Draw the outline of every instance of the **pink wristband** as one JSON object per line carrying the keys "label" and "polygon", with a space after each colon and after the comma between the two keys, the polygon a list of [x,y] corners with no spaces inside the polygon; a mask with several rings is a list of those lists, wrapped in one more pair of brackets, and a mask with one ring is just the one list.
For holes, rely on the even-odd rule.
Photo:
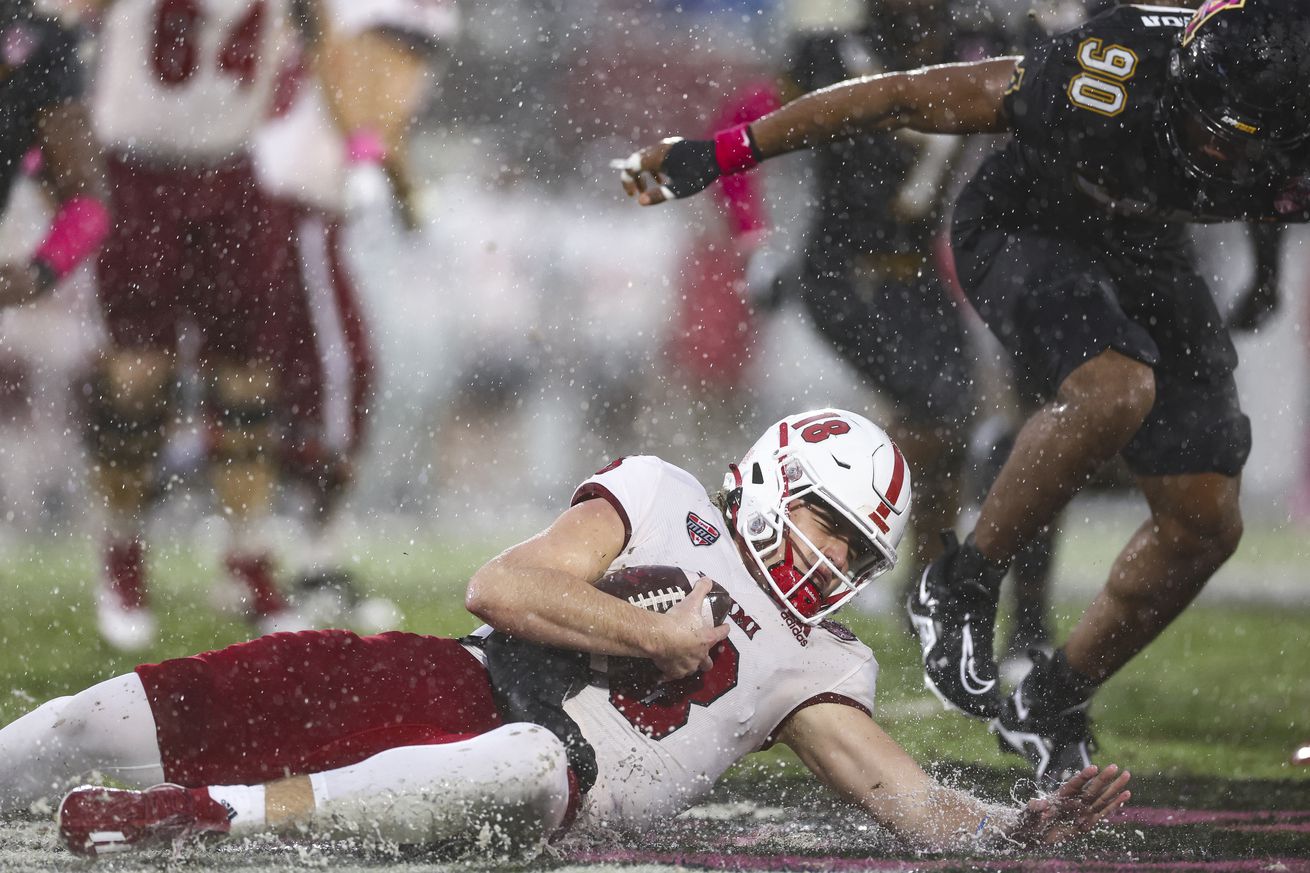
{"label": "pink wristband", "polygon": [[33,257],[46,265],[57,279],[65,278],[79,265],[97,252],[110,229],[110,218],[107,209],[99,199],[83,194],[64,202],[54,217],[47,234]]}
{"label": "pink wristband", "polygon": [[23,174],[30,177],[36,176],[38,172],[42,169],[44,162],[43,152],[40,148],[34,146],[27,151],[23,156],[21,163],[21,169]]}
{"label": "pink wristband", "polygon": [[754,155],[749,134],[749,123],[742,123],[719,131],[714,134],[715,156],[720,172],[724,175],[739,173],[754,167],[759,162]]}
{"label": "pink wristband", "polygon": [[346,141],[347,160],[353,164],[375,164],[380,163],[385,159],[387,150],[384,142],[380,134],[370,128],[359,128],[350,134]]}

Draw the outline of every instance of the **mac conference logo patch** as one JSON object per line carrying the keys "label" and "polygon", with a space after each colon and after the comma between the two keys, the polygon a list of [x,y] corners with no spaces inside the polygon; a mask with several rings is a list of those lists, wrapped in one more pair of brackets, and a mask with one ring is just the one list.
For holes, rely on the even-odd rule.
{"label": "mac conference logo patch", "polygon": [[714,525],[702,519],[695,513],[689,511],[686,517],[686,526],[689,537],[694,546],[708,546],[713,544],[720,538],[720,533]]}

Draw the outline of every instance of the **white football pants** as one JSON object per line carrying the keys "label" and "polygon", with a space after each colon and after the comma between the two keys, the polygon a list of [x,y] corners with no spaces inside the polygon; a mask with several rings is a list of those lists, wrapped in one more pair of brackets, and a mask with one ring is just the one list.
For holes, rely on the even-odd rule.
{"label": "white football pants", "polygon": [[470,839],[482,849],[521,850],[550,836],[562,824],[569,802],[568,768],[563,744],[550,731],[532,724],[509,724],[474,738],[449,744],[403,747],[387,750],[357,764],[310,775],[316,805],[311,827],[335,833],[376,837],[393,843],[420,844]]}
{"label": "white football pants", "polygon": [[75,695],[53,699],[0,730],[0,816],[22,811],[41,800],[56,801],[70,787],[97,773],[130,787],[147,787],[163,781],[163,770],[156,737],[156,725],[141,681],[134,672],[101,682]]}

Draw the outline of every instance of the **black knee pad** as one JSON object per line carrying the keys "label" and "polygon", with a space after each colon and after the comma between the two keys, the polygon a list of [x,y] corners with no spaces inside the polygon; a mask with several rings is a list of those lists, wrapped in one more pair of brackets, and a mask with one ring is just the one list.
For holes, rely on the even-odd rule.
{"label": "black knee pad", "polygon": [[83,411],[84,437],[89,451],[100,461],[131,467],[154,463],[162,446],[175,386],[171,379],[158,392],[149,392],[149,397],[129,397],[115,390],[103,368],[98,370],[84,382],[79,400]]}
{"label": "black knee pad", "polygon": [[213,452],[216,459],[238,461],[250,461],[274,450],[281,430],[281,422],[275,407],[273,391],[268,396],[250,397],[234,400],[226,396],[221,383],[211,386],[209,399],[207,405],[212,419],[218,430],[218,438],[214,441]]}

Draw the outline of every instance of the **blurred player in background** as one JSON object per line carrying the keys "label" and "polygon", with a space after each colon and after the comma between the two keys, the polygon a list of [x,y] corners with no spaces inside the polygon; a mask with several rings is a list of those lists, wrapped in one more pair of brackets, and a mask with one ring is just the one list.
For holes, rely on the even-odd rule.
{"label": "blurred player in background", "polygon": [[358,604],[358,594],[344,565],[341,534],[333,525],[356,468],[374,398],[374,362],[366,322],[343,239],[348,214],[385,200],[394,203],[407,228],[419,221],[407,156],[409,131],[431,86],[435,66],[458,35],[459,19],[454,5],[440,0],[318,0],[308,8],[310,38],[289,71],[277,117],[257,134],[254,154],[258,180],[270,199],[268,217],[277,237],[291,241],[292,256],[281,260],[282,299],[296,311],[287,324],[290,333],[280,347],[281,403],[291,414],[279,452],[282,474],[307,487],[306,536],[288,556],[297,606],[303,618],[319,625],[351,620],[340,612]]}
{"label": "blurred player in background", "polygon": [[[756,297],[775,304],[786,296],[799,295],[818,330],[863,381],[890,401],[894,416],[891,432],[912,464],[921,499],[915,521],[915,564],[923,566],[940,552],[939,531],[953,527],[959,510],[964,447],[974,412],[972,368],[961,315],[933,256],[944,222],[952,170],[962,152],[962,139],[905,132],[855,132],[815,150],[813,212],[800,257],[764,280],[765,289],[752,289]],[[983,57],[995,52],[1001,39],[955,20],[947,0],[866,0],[861,24],[845,30],[806,30],[794,37],[781,85],[783,102],[848,79],[895,69]],[[747,233],[761,237],[763,221],[736,222]],[[748,194],[735,175],[720,182]],[[732,118],[732,124],[753,120],[770,106],[749,118]],[[756,263],[775,255],[766,249]],[[736,211],[749,215],[755,211],[738,206]]]}
{"label": "blurred player in background", "polygon": [[[666,140],[627,159],[622,182],[646,206],[699,191],[721,174],[746,170],[766,157],[829,142],[864,126],[958,132],[1012,130],[1011,146],[988,159],[958,200],[952,229],[957,268],[970,299],[1007,350],[1042,383],[1049,402],[1029,418],[984,505],[973,535],[929,565],[909,606],[921,636],[927,682],[945,702],[990,721],[1004,748],[1025,756],[1047,784],[1086,764],[1094,747],[1087,710],[1094,692],[1166,628],[1235,550],[1241,537],[1240,475],[1251,447],[1250,423],[1237,398],[1232,340],[1187,246],[1185,221],[1310,220],[1310,57],[1310,16],[1293,0],[1209,0],[1192,15],[1168,8],[1118,6],[1022,58],[1003,58],[856,80],[804,98],[750,125],[721,131],[713,141]],[[1103,463],[1122,452],[1152,513],[1118,555],[1106,584],[1053,657],[1040,659],[1012,696],[1001,699],[992,640],[999,584],[1019,548],[1045,527]]]}
{"label": "blurred player in background", "polygon": [[66,287],[58,297],[48,292],[96,254],[109,228],[101,158],[95,144],[84,96],[85,76],[77,33],[28,2],[0,2],[0,110],[4,118],[0,141],[0,307],[12,307],[40,299],[44,305],[6,315],[0,327],[0,423],[6,448],[0,454],[0,497],[13,530],[27,525],[46,530],[77,508],[64,499],[72,485],[66,459],[75,448],[66,444],[67,377],[85,358],[91,344],[79,315],[85,315],[77,285]]}
{"label": "blurred player in background", "polygon": [[0,307],[26,303],[49,291],[56,283],[97,252],[109,229],[101,165],[84,100],[85,74],[75,34],[56,20],[34,11],[31,0],[5,0],[0,3],[0,105],[5,121],[0,137],[0,209],[8,209],[13,188],[25,168],[39,175],[53,201],[55,213],[45,238],[27,262],[0,264]]}
{"label": "blurred player in background", "polygon": [[[1063,840],[1088,829],[1128,799],[1128,774],[1088,767],[1054,794],[1017,807],[988,803],[931,779],[872,719],[877,664],[870,649],[828,617],[893,565],[909,514],[911,483],[905,458],[884,432],[859,415],[831,409],[794,414],[770,426],[712,496],[688,473],[650,455],[619,459],[584,481],[554,524],[485,564],[470,580],[465,604],[489,625],[462,641],[397,633],[361,638],[342,630],[273,635],[204,655],[144,666],[74,696],[52,701],[0,730],[0,812],[13,812],[92,768],[134,786],[169,779],[147,792],[87,787],[73,790],[60,805],[60,831],[72,851],[94,856],[201,834],[242,834],[305,825],[414,843],[517,835],[530,844],[568,825],[575,811],[582,826],[652,828],[704,797],[727,768],[749,753],[782,741],[834,792],[915,845],[966,850]],[[625,598],[628,590],[665,600],[664,611],[643,609]],[[597,589],[614,570],[666,565],[629,571],[619,591]],[[703,609],[713,590],[719,611]]]}
{"label": "blurred player in background", "polygon": [[144,534],[148,510],[167,485],[156,477],[160,451],[169,430],[179,366],[178,343],[184,332],[195,333],[202,370],[213,479],[217,501],[232,527],[233,541],[224,566],[240,589],[247,614],[262,632],[298,623],[274,583],[268,546],[260,540],[261,525],[270,512],[281,432],[279,367],[293,309],[280,282],[290,246],[269,220],[267,203],[257,188],[250,153],[253,135],[270,113],[277,74],[293,38],[289,0],[111,0],[102,12],[94,105],[95,130],[106,147],[116,224],[98,263],[99,296],[111,342],[89,390],[87,426],[98,485],[106,501],[107,523],[96,615],[102,636],[114,647],[137,650],[152,642],[157,626],[148,602]]}

